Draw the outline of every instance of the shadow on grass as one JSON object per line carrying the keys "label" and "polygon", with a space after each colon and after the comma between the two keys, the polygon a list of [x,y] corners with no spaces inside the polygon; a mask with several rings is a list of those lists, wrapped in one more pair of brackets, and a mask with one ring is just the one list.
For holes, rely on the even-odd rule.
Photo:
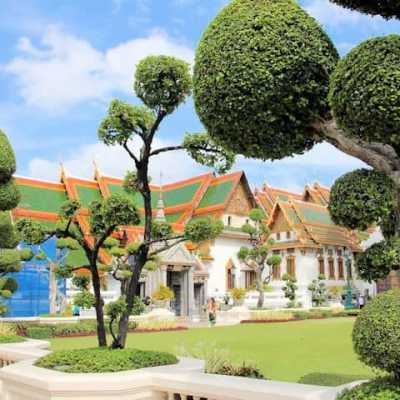
{"label": "shadow on grass", "polygon": [[333,373],[310,373],[299,379],[298,383],[315,385],[328,386],[338,386],[355,381],[366,380],[370,379],[371,377],[364,375],[335,374]]}

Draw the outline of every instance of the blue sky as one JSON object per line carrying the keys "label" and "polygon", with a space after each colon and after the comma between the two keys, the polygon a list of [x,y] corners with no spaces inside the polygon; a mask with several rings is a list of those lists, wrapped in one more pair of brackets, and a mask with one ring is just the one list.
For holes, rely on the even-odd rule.
{"label": "blue sky", "polygon": [[[132,166],[127,157],[118,149],[105,147],[98,143],[96,130],[99,122],[104,115],[110,100],[116,97],[137,103],[132,90],[134,67],[140,59],[150,54],[170,54],[192,62],[195,49],[202,32],[210,21],[227,1],[222,0],[85,0],[0,0],[0,127],[9,135],[17,154],[19,174],[57,181],[59,174],[59,163],[63,162],[68,172],[76,176],[92,177],[94,159],[104,174],[121,175]],[[338,176],[361,165],[359,161],[346,156],[326,144],[321,144],[305,155],[272,163],[239,158],[235,169],[244,169],[252,185],[256,186],[267,180],[272,185],[298,190],[306,183],[317,180],[329,186]],[[334,6],[327,0],[301,0],[300,4],[310,12],[325,28],[342,54],[369,37],[400,32],[400,23],[366,16]],[[179,142],[185,132],[201,131],[202,127],[194,111],[192,101],[189,101],[164,123],[157,139],[159,144]],[[194,163],[183,152],[164,156],[154,161],[151,171],[156,179],[162,169],[165,180],[172,181],[206,171]]]}

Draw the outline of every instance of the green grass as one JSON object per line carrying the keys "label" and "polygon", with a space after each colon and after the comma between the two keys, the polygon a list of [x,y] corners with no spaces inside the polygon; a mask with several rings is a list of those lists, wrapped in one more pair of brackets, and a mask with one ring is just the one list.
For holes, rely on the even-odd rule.
{"label": "green grass", "polygon": [[25,340],[25,339],[19,336],[15,335],[3,335],[1,336],[0,337],[0,344],[18,343],[26,341]]}
{"label": "green grass", "polygon": [[[310,320],[286,323],[243,325],[228,327],[207,328],[191,329],[187,331],[144,334],[130,334],[128,340],[128,346],[144,350],[168,351],[178,353],[182,346],[188,351],[195,346],[202,344],[209,346],[214,344],[221,348],[229,350],[232,361],[254,361],[268,379],[294,382],[298,381],[332,386],[362,378],[368,378],[373,376],[373,372],[359,362],[352,348],[351,333],[354,320],[349,318],[333,318],[322,320]],[[51,339],[52,349],[84,348],[96,346],[96,337],[86,337],[82,338]]]}

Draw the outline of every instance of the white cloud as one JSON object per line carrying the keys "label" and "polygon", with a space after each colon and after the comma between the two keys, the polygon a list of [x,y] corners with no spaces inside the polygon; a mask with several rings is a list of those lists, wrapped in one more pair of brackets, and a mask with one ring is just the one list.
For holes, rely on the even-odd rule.
{"label": "white cloud", "polygon": [[[120,146],[110,147],[100,143],[82,145],[80,148],[66,156],[64,159],[55,161],[42,158],[35,158],[30,161],[28,168],[28,175],[36,178],[54,181],[59,179],[60,171],[60,160],[62,162],[67,173],[73,176],[92,179],[94,171],[93,162],[94,160],[103,174],[119,177],[123,177],[127,170],[135,170],[134,164],[125,151]],[[171,182],[191,177],[192,176],[204,172],[204,168],[199,166],[187,156],[185,152],[181,151],[175,151],[156,156],[151,159],[149,173],[153,178],[155,182],[159,181],[160,172],[162,172],[164,182]],[[153,147],[157,148],[173,144],[159,140],[155,140]],[[137,150],[139,147],[139,143],[135,143],[132,148]]]}
{"label": "white cloud", "polygon": [[56,26],[50,26],[45,31],[39,45],[35,45],[29,37],[23,37],[19,40],[17,48],[19,55],[6,64],[2,69],[16,77],[19,93],[29,106],[52,111],[61,111],[85,101],[105,101],[116,91],[127,93],[131,93],[135,67],[140,60],[149,55],[172,55],[190,62],[193,60],[193,50],[170,38],[166,33],[159,31],[153,31],[148,36],[124,42],[104,51],[97,50],[88,41],[62,31]]}

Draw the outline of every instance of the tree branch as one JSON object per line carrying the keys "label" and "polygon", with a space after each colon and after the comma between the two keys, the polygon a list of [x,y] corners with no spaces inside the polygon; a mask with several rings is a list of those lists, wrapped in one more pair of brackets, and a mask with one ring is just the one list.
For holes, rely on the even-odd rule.
{"label": "tree branch", "polygon": [[340,150],[363,161],[375,169],[384,173],[393,179],[396,185],[400,186],[400,159],[392,146],[378,143],[369,143],[347,136],[344,131],[339,128],[333,119],[328,121],[322,121],[312,124],[318,136],[330,143]]}
{"label": "tree branch", "polygon": [[123,145],[123,147],[131,158],[134,160],[136,168],[139,169],[140,165],[140,161],[139,160],[131,150],[128,146],[127,141],[125,141]]}

